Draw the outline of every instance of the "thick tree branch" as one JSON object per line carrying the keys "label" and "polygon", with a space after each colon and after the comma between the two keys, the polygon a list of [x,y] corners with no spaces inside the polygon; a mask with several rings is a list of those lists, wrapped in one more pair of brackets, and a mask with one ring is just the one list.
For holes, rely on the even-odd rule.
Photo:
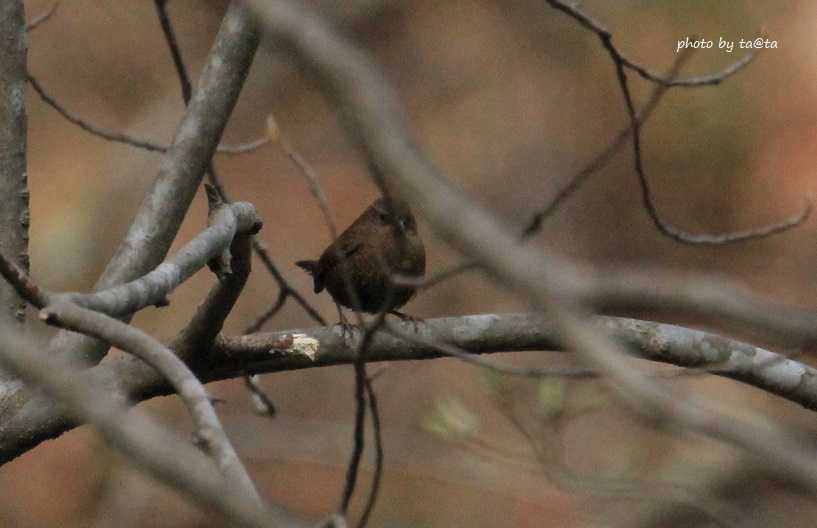
{"label": "thick tree branch", "polygon": [[[25,86],[28,43],[23,0],[9,0],[0,3],[0,33],[3,37],[0,41],[0,109],[0,194],[3,198],[0,204],[0,253],[7,255],[26,271],[29,266],[28,241],[29,219],[29,193],[27,185],[27,122],[25,102]],[[0,284],[0,324],[22,324],[25,319],[25,302],[9,284]]]}
{"label": "thick tree branch", "polygon": [[[159,372],[170,384],[188,408],[196,425],[199,439],[230,483],[244,490],[245,494],[261,500],[250,478],[228,439],[203,386],[182,360],[171,350],[140,330],[102,313],[84,308],[72,302],[70,295],[54,295],[41,291],[21,269],[0,254],[0,273],[20,295],[41,309],[40,318],[50,324],[98,338],[136,356]],[[249,235],[245,233],[234,245],[239,254],[236,259],[236,273],[233,272],[232,257],[216,248],[211,254],[211,258],[219,263],[219,275],[222,280],[186,330],[180,344],[189,348],[196,346],[209,348],[215,338],[249,274]],[[246,230],[254,232],[259,223],[250,204],[225,205],[211,202],[210,220],[214,225],[231,226],[231,238],[239,224],[235,210],[247,209]],[[123,298],[133,297],[133,292],[126,291]],[[237,280],[229,281],[236,274]]]}
{"label": "thick tree branch", "polygon": [[206,452],[210,453],[229,484],[241,490],[244,495],[261,500],[249,476],[228,439],[217,416],[207,393],[202,384],[174,352],[149,335],[129,325],[104,314],[83,308],[69,302],[57,301],[41,310],[40,317],[47,323],[95,337],[137,357],[155,369],[170,384],[189,410],[196,427],[196,433]]}
{"label": "thick tree branch", "polygon": [[[164,258],[175,236],[216,147],[243,85],[258,44],[258,34],[249,16],[239,4],[232,3],[226,13],[191,102],[180,123],[170,149],[163,157],[157,178],[145,196],[142,205],[119,248],[96,285],[96,289],[104,289],[138,278],[157,266]],[[107,346],[100,342],[61,331],[50,344],[51,351],[70,351],[71,355],[89,363],[96,363],[104,356]]]}
{"label": "thick tree branch", "polygon": [[[743,382],[801,405],[811,410],[817,410],[817,369],[764,349],[709,333],[666,324],[620,318],[600,318],[605,328],[638,357],[687,367],[704,368],[712,366],[716,375]],[[266,373],[353,363],[355,359],[355,343],[344,340],[335,326],[218,338],[212,351],[188,350],[183,357],[199,378],[206,382],[239,377],[247,372]],[[419,328],[419,335],[429,341],[447,343],[476,354],[518,351],[559,350],[557,335],[552,325],[542,323],[538,314],[483,314],[468,316],[426,320]],[[0,422],[0,462],[5,462],[77,425],[50,399],[35,395],[9,420]],[[153,368],[133,357],[107,362],[78,375],[79,379],[105,388],[106,392],[124,401],[139,401],[173,392],[172,388]],[[366,356],[367,362],[422,360],[445,357],[444,353],[430,345],[408,343],[385,332],[378,332],[373,338]],[[400,323],[404,331],[413,331],[412,323]]]}
{"label": "thick tree branch", "polygon": [[283,48],[292,52],[322,83],[327,92],[340,104],[351,133],[388,183],[400,189],[408,200],[423,212],[440,235],[465,254],[478,260],[485,269],[504,284],[528,293],[532,284],[545,285],[554,298],[580,300],[589,304],[599,299],[609,306],[671,307],[687,313],[716,317],[721,322],[752,326],[781,338],[817,341],[817,315],[765,302],[720,280],[681,277],[676,275],[622,269],[597,271],[539,249],[520,246],[511,229],[497,220],[495,215],[476,205],[458,188],[445,178],[419,150],[405,124],[402,111],[392,90],[365,53],[341,37],[313,12],[302,5],[281,0],[274,2],[249,1],[269,32]]}
{"label": "thick tree branch", "polygon": [[128,412],[123,402],[102,396],[107,388],[92,384],[79,372],[71,373],[72,367],[59,357],[50,356],[27,345],[8,333],[4,333],[0,354],[0,362],[3,368],[45,390],[48,394],[61,402],[61,407],[79,420],[93,425],[112,447],[125,454],[128,460],[170,486],[182,492],[205,509],[214,509],[239,526],[271,528],[285,526],[304,526],[281,512],[266,509],[240,489],[229,485],[211,462],[200,451],[139,412]]}
{"label": "thick tree branch", "polygon": [[83,307],[115,316],[121,316],[131,314],[147,306],[164,304],[167,296],[184,281],[225,251],[229,252],[229,248],[237,233],[246,234],[255,234],[261,228],[261,224],[252,205],[246,202],[238,202],[219,208],[215,215],[211,217],[210,226],[190,241],[173,256],[145,275],[122,285],[116,286],[91,294],[58,294],[57,297],[70,301]]}
{"label": "thick tree branch", "polygon": [[419,150],[403,121],[402,112],[390,87],[366,54],[343,38],[309,7],[295,2],[279,1],[272,2],[250,1],[269,33],[279,45],[288,50],[321,82],[324,89],[342,108],[349,130],[384,181],[384,186],[393,186],[422,211],[440,234],[468,256],[475,258],[500,282],[527,298],[551,317],[565,345],[573,348],[593,365],[610,375],[613,388],[638,411],[662,424],[684,427],[745,449],[759,458],[767,469],[785,473],[810,490],[817,490],[817,467],[812,450],[796,440],[769,427],[753,425],[710,411],[692,398],[676,401],[636,369],[632,370],[620,361],[621,348],[585,319],[584,305],[579,304],[577,292],[584,284],[564,261],[560,262],[540,251],[518,246],[510,230],[444,178]]}

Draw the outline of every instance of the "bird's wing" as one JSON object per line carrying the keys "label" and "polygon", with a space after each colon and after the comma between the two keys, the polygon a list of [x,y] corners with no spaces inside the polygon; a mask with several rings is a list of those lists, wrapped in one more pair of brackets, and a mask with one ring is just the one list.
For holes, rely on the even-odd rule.
{"label": "bird's wing", "polygon": [[326,275],[330,273],[339,262],[339,255],[338,248],[341,255],[345,258],[349,258],[361,248],[363,244],[359,241],[351,240],[338,239],[336,244],[330,245],[325,251],[321,257],[314,277],[315,283],[314,291],[317,293],[323,289]]}

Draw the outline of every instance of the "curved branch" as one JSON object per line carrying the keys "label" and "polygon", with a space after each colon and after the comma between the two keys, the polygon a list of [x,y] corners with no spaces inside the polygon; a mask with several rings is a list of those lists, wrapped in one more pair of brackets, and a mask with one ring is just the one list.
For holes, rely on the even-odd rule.
{"label": "curved branch", "polygon": [[578,302],[577,293],[588,281],[572,270],[572,263],[564,262],[537,250],[518,246],[509,230],[445,179],[422,153],[409,133],[396,97],[381,73],[366,54],[337,33],[311,8],[300,3],[280,1],[271,3],[255,0],[251,3],[278,45],[291,52],[321,82],[324,89],[342,108],[348,129],[386,183],[400,190],[405,198],[420,208],[440,234],[469,256],[478,259],[494,277],[547,312],[556,324],[561,340],[611,377],[613,388],[634,408],[653,421],[686,428],[745,449],[756,456],[767,469],[784,473],[811,491],[817,490],[817,465],[814,461],[814,450],[770,427],[757,426],[710,411],[692,398],[677,401],[663,392],[662,387],[620,361],[623,350],[604,333],[584,320],[584,306]]}
{"label": "curved branch", "polygon": [[71,376],[72,367],[60,357],[51,356],[30,346],[8,333],[3,333],[0,349],[0,362],[5,369],[45,390],[48,394],[61,402],[60,406],[79,420],[92,424],[113,447],[127,456],[128,460],[144,469],[159,480],[182,492],[205,509],[213,509],[242,525],[263,528],[304,525],[278,511],[265,508],[233,486],[227,485],[210,461],[199,451],[140,412],[128,412],[123,401],[99,396],[106,393],[107,387],[92,384],[78,372]]}
{"label": "curved branch", "polygon": [[[809,199],[801,212],[785,220],[756,228],[736,231],[719,234],[691,233],[677,227],[662,218],[655,204],[655,200],[644,168],[641,141],[641,122],[637,114],[629,86],[625,68],[633,69],[649,80],[669,86],[693,86],[689,83],[673,83],[658,77],[631,61],[627,60],[612,42],[612,34],[589,16],[574,6],[570,6],[559,0],[547,0],[552,7],[572,17],[585,27],[595,33],[610,56],[615,68],[618,84],[624,100],[632,134],[634,165],[641,191],[642,203],[651,220],[660,233],[680,243],[695,245],[724,245],[767,237],[784,232],[800,225],[807,220],[812,211],[812,204]],[[715,83],[711,77],[706,84],[717,84],[726,77],[722,76]],[[733,68],[729,70],[733,73],[738,70]],[[750,61],[745,60],[744,65]]]}
{"label": "curved branch", "polygon": [[27,31],[31,32],[36,29],[41,25],[49,20],[55,13],[60,4],[60,0],[56,0],[49,9],[44,12],[30,21],[27,25]]}
{"label": "curved branch", "polygon": [[[696,368],[717,367],[713,374],[743,382],[817,412],[817,369],[767,350],[709,333],[661,323],[606,317],[600,319],[607,330],[637,356],[649,360]],[[343,339],[333,326],[229,337],[219,337],[211,351],[185,350],[182,356],[202,381],[209,382],[243,376],[246,372],[265,373],[355,363],[355,343]],[[475,354],[488,354],[500,352],[558,350],[557,334],[553,326],[542,324],[539,314],[486,314],[427,320],[420,328],[420,335],[428,341],[446,343]],[[33,397],[20,412],[0,422],[0,462],[8,461],[48,439],[76,426],[57,405],[47,398]],[[77,376],[91,384],[102,384],[111,395],[124,401],[139,401],[172,393],[172,387],[152,368],[136,358],[126,358],[121,361],[104,363]],[[436,359],[447,356],[433,346],[419,343],[408,343],[385,332],[378,332],[373,338],[366,356],[366,362],[381,362]],[[413,331],[412,323],[401,323],[402,330]],[[205,365],[195,359],[205,356],[209,359]]]}
{"label": "curved branch", "polygon": [[260,228],[261,224],[252,205],[246,202],[238,202],[220,207],[211,219],[211,225],[189,242],[172,257],[145,275],[127,283],[90,294],[57,294],[57,298],[62,298],[89,309],[115,316],[131,314],[146,306],[163,304],[166,298],[174,289],[213,259],[217,257],[229,248],[236,234],[255,234]]}
{"label": "curved branch", "polygon": [[40,311],[40,318],[49,324],[102,339],[114,346],[139,358],[157,370],[167,381],[185,404],[195,423],[197,437],[203,444],[206,452],[212,455],[220,471],[225,475],[227,482],[241,490],[244,495],[261,500],[247,472],[230,443],[216,414],[208,395],[203,386],[187,366],[171,350],[149,335],[127,324],[106,315],[63,301],[57,301]]}
{"label": "curved branch", "polygon": [[[157,177],[145,195],[141,206],[126,235],[96,285],[96,289],[101,290],[138,278],[159,265],[166,255],[187,211],[239,95],[258,44],[258,35],[252,19],[240,4],[233,2],[227,10],[220,29],[198,83],[196,92],[181,121],[170,149],[163,157]],[[99,362],[108,348],[101,342],[61,331],[52,341],[51,350],[60,350],[89,363]]]}

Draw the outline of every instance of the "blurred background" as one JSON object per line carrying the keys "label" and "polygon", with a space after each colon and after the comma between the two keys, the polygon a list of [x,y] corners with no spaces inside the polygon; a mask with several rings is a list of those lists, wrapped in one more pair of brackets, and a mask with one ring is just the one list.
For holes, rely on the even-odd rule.
{"label": "blurred background", "polygon": [[[600,381],[535,381],[499,378],[453,360],[389,364],[376,381],[382,415],[386,469],[371,527],[603,526],[638,508],[650,508],[676,493],[650,483],[658,481],[695,486],[695,476],[738,459],[738,452],[703,438],[652,431],[619,404]],[[346,33],[375,56],[402,99],[417,139],[447,176],[509,224],[520,227],[627,123],[612,65],[597,38],[541,0],[462,0],[436,1],[358,0],[322,3]],[[754,38],[762,31],[779,46],[761,53],[747,69],[717,87],[671,90],[643,130],[644,163],[664,219],[691,232],[721,232],[762,226],[795,214],[815,191],[812,142],[817,138],[817,57],[813,27],[817,4],[804,0],[773,2],[682,0],[585,0],[581,7],[608,26],[624,54],[655,71],[665,71],[674,60],[678,40],[697,35],[708,40]],[[111,256],[157,172],[159,155],[104,141],[71,125],[29,91],[32,273],[43,286],[57,290],[89,290]],[[101,127],[168,144],[183,109],[179,86],[152,2],[76,0],[63,3],[51,20],[29,35],[29,70],[64,107]],[[653,266],[723,275],[781,302],[814,307],[817,221],[772,238],[724,247],[684,247],[659,235],[642,208],[629,145],[555,214],[532,243],[588,263]],[[239,380],[210,385],[226,427],[266,497],[316,519],[338,505],[351,444],[354,408],[352,367],[335,367],[263,376],[261,382],[280,409],[274,420],[257,416]],[[213,518],[127,466],[84,426],[42,445],[0,469],[0,521],[5,526],[213,526]],[[342,230],[378,195],[361,159],[340,128],[336,111],[309,81],[267,42],[260,50],[224,138],[230,144],[253,140],[265,134],[265,116],[274,113],[282,132],[316,169],[338,225]],[[328,230],[301,174],[277,145],[267,145],[247,155],[218,155],[214,163],[233,199],[253,201],[266,223],[261,235],[282,272],[330,322],[336,317],[329,295],[312,295],[310,279],[292,262],[317,256],[329,242]],[[713,407],[736,416],[758,411],[785,427],[815,429],[813,413],[735,382],[706,376],[672,380],[672,388],[707,397]],[[423,318],[486,312],[522,311],[527,305],[474,272],[425,291],[405,308]],[[191,76],[197,78],[227,2],[172,0],[168,6]],[[170,307],[142,311],[133,323],[166,341],[182,328],[215,279],[204,270],[172,294]],[[759,526],[814,525],[815,503],[773,484],[761,484],[750,504]],[[277,288],[268,273],[258,264],[225,330],[237,334],[276,299]],[[683,72],[696,75],[719,71],[743,56],[715,49],[696,52]],[[432,274],[461,260],[419,218]],[[174,398],[160,398],[141,405],[186,435],[192,430],[185,412]],[[190,240],[206,223],[206,202],[199,193],[174,246]],[[271,330],[314,325],[292,301],[265,328]],[[571,358],[527,353],[494,356],[510,364],[564,365]],[[371,454],[366,452],[356,513],[371,479]],[[643,103],[653,86],[631,76],[634,95]],[[30,20],[50,7],[51,0],[26,1]],[[635,487],[632,493],[615,492],[615,481]]]}

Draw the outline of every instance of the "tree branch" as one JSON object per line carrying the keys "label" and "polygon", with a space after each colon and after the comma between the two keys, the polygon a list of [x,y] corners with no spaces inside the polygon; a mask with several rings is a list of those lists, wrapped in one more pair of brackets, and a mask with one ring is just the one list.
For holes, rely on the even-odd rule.
{"label": "tree branch", "polygon": [[560,262],[538,250],[518,246],[509,229],[447,181],[421,152],[408,132],[397,100],[388,84],[366,54],[342,37],[308,6],[288,1],[264,2],[250,1],[269,33],[281,47],[289,51],[321,82],[324,89],[340,106],[351,134],[387,185],[399,189],[406,198],[424,212],[437,232],[468,256],[475,258],[501,283],[523,296],[551,317],[564,344],[575,350],[593,365],[610,375],[611,385],[626,401],[645,416],[666,425],[684,427],[745,449],[756,456],[768,469],[786,474],[811,491],[817,490],[817,469],[813,450],[802,443],[769,427],[757,426],[710,411],[692,399],[676,401],[665,393],[660,386],[620,361],[623,349],[586,320],[585,306],[578,302],[577,290],[586,284],[572,270],[572,263]]}
{"label": "tree branch", "polygon": [[[817,412],[817,369],[767,350],[709,333],[666,324],[621,318],[601,318],[604,327],[639,358],[693,368],[715,367],[713,374],[746,383]],[[344,340],[335,327],[319,327],[306,330],[292,330],[236,336],[219,336],[212,350],[190,350],[182,357],[202,381],[209,382],[243,376],[246,372],[267,373],[354,363],[356,343]],[[542,323],[537,314],[483,314],[479,315],[426,320],[419,328],[419,335],[429,342],[446,343],[475,354],[520,351],[559,351],[557,334],[552,325]],[[5,462],[77,425],[50,399],[33,395],[10,419],[0,421],[0,462]],[[80,381],[105,387],[106,392],[121,401],[138,401],[172,393],[172,388],[154,369],[136,358],[126,359],[103,363],[78,375]],[[429,344],[408,342],[384,332],[378,332],[372,339],[366,355],[366,362],[422,360],[446,357],[445,353]],[[399,327],[406,331],[413,331],[412,323],[401,323]],[[196,361],[206,356],[207,362]]]}
{"label": "tree branch", "polygon": [[[119,248],[96,285],[96,289],[105,289],[140,277],[158,265],[164,258],[175,236],[216,147],[242,87],[258,44],[258,34],[249,16],[239,4],[232,3],[227,11],[199,81],[196,92],[181,121],[170,149],[163,157],[157,177],[143,199],[142,205]],[[49,346],[52,351],[70,351],[71,355],[89,363],[99,362],[108,348],[101,342],[60,331]]]}
{"label": "tree branch", "polygon": [[140,412],[128,412],[123,402],[100,396],[106,394],[106,387],[88,383],[88,379],[78,372],[71,376],[72,367],[59,357],[51,356],[27,345],[8,333],[4,333],[0,356],[3,368],[43,389],[76,419],[92,424],[109,443],[114,448],[126,455],[127,459],[159,480],[180,491],[204,509],[214,509],[241,526],[268,528],[286,526],[304,526],[287,515],[261,507],[259,503],[235,487],[227,484],[211,462],[199,451]]}
{"label": "tree branch", "polygon": [[[3,198],[0,208],[0,252],[11,257],[22,269],[29,270],[28,240],[29,222],[29,191],[27,185],[27,121],[25,101],[25,89],[27,50],[27,34],[23,0],[9,0],[0,3],[0,35],[4,35],[0,43],[0,121],[0,194]],[[0,286],[0,323],[5,325],[22,324],[25,319],[25,302],[10,285],[4,284]]]}
{"label": "tree branch", "polygon": [[129,325],[104,314],[80,307],[69,302],[57,301],[41,310],[40,318],[49,324],[95,337],[137,357],[158,371],[180,397],[190,413],[195,424],[197,439],[202,442],[205,451],[211,455],[228,482],[246,496],[261,501],[259,496],[249,476],[227,437],[203,386],[196,377],[174,352],[149,335]]}
{"label": "tree branch", "polygon": [[147,306],[164,304],[167,296],[184,281],[225,251],[229,252],[229,247],[237,234],[256,234],[262,225],[252,205],[246,202],[238,202],[219,208],[215,215],[211,217],[210,226],[190,241],[173,256],[145,275],[127,283],[90,294],[57,294],[58,297],[89,309],[115,316],[121,316],[131,314]]}

